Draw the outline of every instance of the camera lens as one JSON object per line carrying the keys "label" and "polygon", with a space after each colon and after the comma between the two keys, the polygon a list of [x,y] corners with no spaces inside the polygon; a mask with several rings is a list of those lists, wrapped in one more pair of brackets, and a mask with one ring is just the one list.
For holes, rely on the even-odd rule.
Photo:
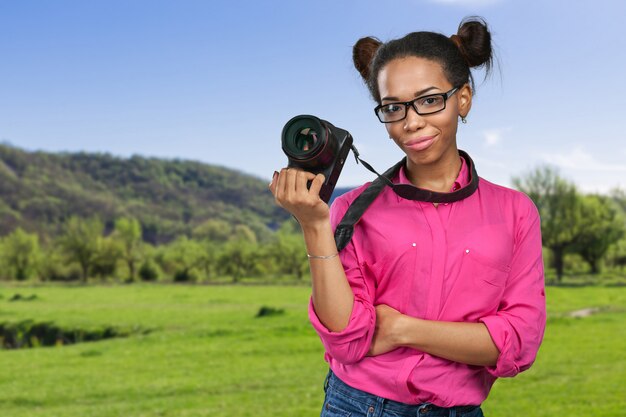
{"label": "camera lens", "polygon": [[300,151],[305,152],[313,149],[315,145],[318,141],[317,134],[312,128],[306,127],[299,132],[296,136],[295,141],[295,145]]}
{"label": "camera lens", "polygon": [[299,166],[306,168],[311,168],[327,166],[332,162],[333,158],[337,151],[337,139],[330,134],[329,128],[325,125],[323,121],[314,116],[303,115],[294,117],[285,126],[282,133],[282,146],[283,150],[293,164]]}

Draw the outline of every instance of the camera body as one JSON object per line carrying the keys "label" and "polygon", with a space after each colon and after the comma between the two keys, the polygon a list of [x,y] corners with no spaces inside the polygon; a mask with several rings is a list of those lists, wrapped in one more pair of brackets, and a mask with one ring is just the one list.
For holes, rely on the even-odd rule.
{"label": "camera body", "polygon": [[347,157],[353,142],[352,137],[348,131],[334,126],[326,121],[310,115],[300,115],[292,118],[285,125],[282,132],[282,148],[288,159],[288,167],[296,167],[315,174],[324,174],[325,181],[320,191],[320,197],[325,203],[329,201]]}

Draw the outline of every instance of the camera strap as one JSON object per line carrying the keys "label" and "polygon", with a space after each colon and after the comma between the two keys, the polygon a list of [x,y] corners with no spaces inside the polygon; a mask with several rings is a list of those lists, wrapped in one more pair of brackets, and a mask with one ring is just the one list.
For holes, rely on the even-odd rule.
{"label": "camera strap", "polygon": [[466,161],[470,175],[469,184],[456,191],[448,193],[443,193],[419,188],[409,184],[393,184],[392,179],[406,163],[406,157],[380,175],[371,165],[360,158],[357,149],[353,145],[351,146],[358,164],[360,162],[365,168],[377,175],[376,179],[353,201],[335,230],[334,238],[338,251],[342,250],[350,241],[354,232],[354,228],[367,209],[383,190],[388,186],[399,196],[406,199],[434,203],[449,203],[461,200],[473,194],[478,189],[479,178],[474,164],[470,156],[465,151],[459,150],[459,154]]}

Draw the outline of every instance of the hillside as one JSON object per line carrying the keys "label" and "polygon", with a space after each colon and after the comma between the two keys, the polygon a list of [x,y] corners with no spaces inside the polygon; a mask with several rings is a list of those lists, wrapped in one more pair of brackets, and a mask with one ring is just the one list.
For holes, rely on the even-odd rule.
{"label": "hillside", "polygon": [[0,144],[0,236],[5,235],[19,226],[31,232],[35,231],[44,237],[56,235],[64,221],[73,215],[84,217],[99,216],[110,230],[116,217],[131,216],[139,219],[143,227],[145,240],[152,243],[165,243],[181,233],[188,233],[196,226],[208,219],[221,219],[233,224],[245,223],[258,233],[276,226],[288,218],[288,214],[275,205],[265,181],[233,170],[192,161],[155,159],[137,156],[122,158],[106,154],[29,152],[6,144]]}

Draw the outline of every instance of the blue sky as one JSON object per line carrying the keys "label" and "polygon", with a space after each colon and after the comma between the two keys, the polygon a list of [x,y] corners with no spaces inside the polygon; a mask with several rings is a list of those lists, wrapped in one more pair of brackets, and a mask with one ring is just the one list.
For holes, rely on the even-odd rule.
{"label": "blue sky", "polygon": [[[160,1],[156,0],[22,1],[0,0],[0,140],[30,150],[106,152],[122,156],[140,155],[198,160],[237,169],[269,181],[273,171],[287,164],[279,145],[283,123],[296,114],[314,114],[351,132],[363,158],[382,171],[402,157],[372,112],[374,105],[351,62],[351,47],[359,37],[371,35],[386,41],[416,30],[431,30],[452,35],[464,16],[482,15],[491,27],[500,65],[492,78],[482,83],[482,74],[476,74],[477,92],[467,125],[460,125],[457,144],[474,157],[480,176],[507,186],[512,177],[549,162],[584,191],[607,191],[616,186],[626,187],[626,148],[624,114],[626,59],[625,1],[406,0],[393,2],[340,0],[294,1]],[[349,160],[339,184],[351,187],[372,179],[372,174]]]}

